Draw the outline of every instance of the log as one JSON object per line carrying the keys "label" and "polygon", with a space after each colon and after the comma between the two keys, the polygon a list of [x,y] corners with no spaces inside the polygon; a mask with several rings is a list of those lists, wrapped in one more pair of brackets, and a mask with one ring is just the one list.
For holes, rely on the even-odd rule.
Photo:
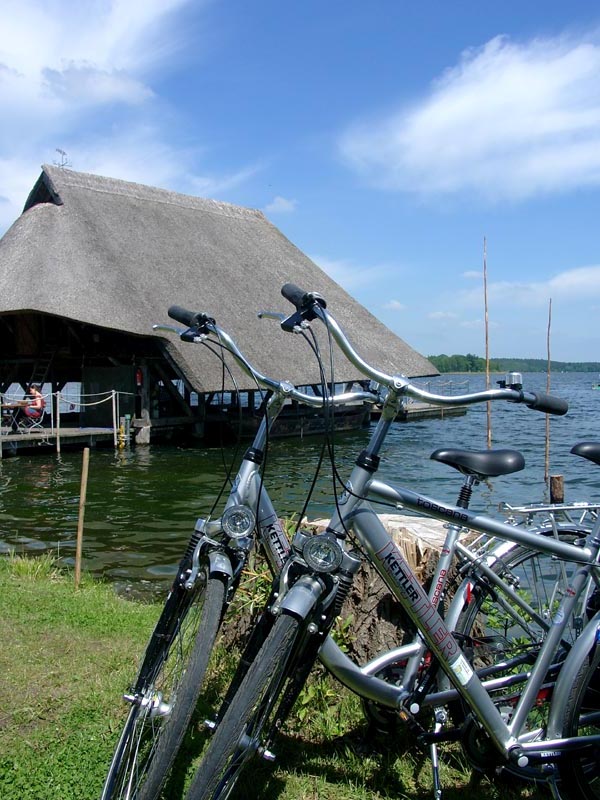
{"label": "log", "polygon": [[[353,617],[348,627],[349,636],[344,641],[349,656],[359,663],[365,663],[377,655],[403,643],[406,637],[412,638],[413,624],[406,618],[400,605],[377,573],[368,562],[364,562],[355,577],[352,589],[344,604],[340,618],[342,622]],[[421,583],[428,585],[445,538],[444,523],[436,520],[405,515],[377,515],[402,552]],[[309,525],[317,531],[322,530],[327,526],[327,520],[317,520]]]}
{"label": "log", "polygon": [[[406,636],[412,637],[412,626],[400,606],[375,570],[365,561],[355,577],[351,591],[343,606],[339,621],[349,623],[343,641],[349,656],[359,663],[365,663],[380,653],[400,645]],[[386,528],[400,548],[420,581],[427,585],[445,538],[444,522],[406,515],[389,515],[378,515]],[[256,618],[262,602],[251,604],[255,613],[251,614],[247,610],[249,604],[241,602],[236,610],[237,596],[232,611],[225,619],[222,633],[225,646],[241,646]],[[323,519],[304,523],[302,527],[317,532],[324,530],[329,522]],[[256,581],[249,589],[252,594]],[[240,596],[247,596],[240,590]]]}

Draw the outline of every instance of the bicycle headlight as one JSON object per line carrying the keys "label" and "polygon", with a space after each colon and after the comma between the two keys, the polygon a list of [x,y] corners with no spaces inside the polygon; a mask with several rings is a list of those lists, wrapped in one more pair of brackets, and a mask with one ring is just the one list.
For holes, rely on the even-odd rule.
{"label": "bicycle headlight", "polygon": [[224,532],[232,538],[242,538],[248,536],[252,531],[255,525],[255,516],[253,512],[249,507],[241,505],[234,505],[226,509],[222,515],[221,522]]}
{"label": "bicycle headlight", "polygon": [[335,536],[327,533],[315,535],[307,539],[303,547],[302,554],[304,559],[310,568],[318,572],[331,572],[335,570],[340,566],[343,556],[343,551]]}

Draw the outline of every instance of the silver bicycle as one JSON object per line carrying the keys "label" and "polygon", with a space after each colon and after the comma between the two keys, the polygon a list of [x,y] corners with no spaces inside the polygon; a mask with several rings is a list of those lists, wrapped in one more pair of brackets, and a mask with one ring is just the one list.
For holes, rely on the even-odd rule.
{"label": "silver bicycle", "polygon": [[[292,552],[276,580],[261,621],[250,640],[251,664],[240,669],[215,720],[208,724],[214,733],[190,789],[187,800],[229,797],[245,764],[257,754],[272,760],[274,739],[318,656],[349,687],[378,706],[386,707],[430,737],[435,763],[437,741],[444,740],[448,705],[457,704],[464,716],[459,735],[468,756],[479,768],[504,768],[528,778],[546,781],[557,796],[598,797],[596,755],[600,746],[594,697],[597,663],[596,644],[600,639],[600,614],[591,612],[589,602],[598,583],[599,521],[592,528],[562,527],[554,520],[545,534],[472,512],[465,503],[451,506],[405,488],[384,484],[376,479],[380,450],[404,394],[440,404],[468,404],[491,399],[507,399],[547,413],[566,413],[566,402],[515,387],[442,399],[416,388],[405,377],[388,375],[362,361],[319,296],[287,285],[282,292],[297,306],[296,314],[281,319],[284,330],[299,331],[314,319],[321,320],[349,360],[387,391],[380,420],[365,451],[359,456],[326,532],[314,536],[298,529],[292,544]],[[328,634],[364,555],[381,576],[419,632],[412,643],[384,656],[361,670],[333,646]],[[445,521],[457,551],[464,560],[460,586],[443,617],[438,607],[446,585],[442,566],[429,594],[423,589],[396,543],[390,538],[370,503],[375,499]],[[525,651],[520,670],[517,655],[504,675],[496,656],[482,666],[478,664],[476,620],[497,616],[499,607],[510,622],[503,630],[506,641],[514,640],[516,629],[525,633]],[[472,484],[486,475],[511,473],[515,456],[454,451],[437,457],[465,473]],[[539,561],[537,554],[545,554],[538,564],[558,567],[541,608],[520,586],[519,566]],[[478,554],[457,539],[462,529],[476,530],[492,538]],[[426,706],[433,711],[434,725],[424,730],[420,718]],[[386,670],[400,664],[400,679],[389,680]],[[434,792],[440,797],[439,776],[434,762]],[[540,698],[545,698],[545,713],[539,714]],[[484,630],[482,641],[494,639]],[[433,656],[428,667],[424,654]]]}
{"label": "silver bicycle", "polygon": [[146,649],[136,680],[124,697],[129,709],[102,791],[102,800],[152,800],[158,796],[187,729],[203,685],[217,634],[226,611],[233,599],[249,557],[255,545],[260,544],[273,574],[280,571],[290,551],[290,544],[263,483],[262,468],[270,430],[287,401],[294,400],[314,408],[333,407],[352,401],[374,403],[378,396],[369,392],[351,392],[325,398],[302,393],[289,383],[272,380],[250,365],[229,335],[205,314],[193,314],[175,306],[168,310],[170,316],[186,326],[183,330],[167,326],[154,326],[158,330],[177,333],[186,341],[217,347],[228,354],[270,394],[263,418],[252,443],[245,453],[219,516],[214,516],[220,501],[220,494],[206,518],[198,519],[163,609]]}

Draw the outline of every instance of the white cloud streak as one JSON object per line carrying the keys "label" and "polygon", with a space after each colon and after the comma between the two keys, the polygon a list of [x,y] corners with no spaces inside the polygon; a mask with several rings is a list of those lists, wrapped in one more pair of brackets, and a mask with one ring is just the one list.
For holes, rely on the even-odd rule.
{"label": "white cloud streak", "polygon": [[342,136],[339,144],[342,155],[350,165],[380,187],[426,195],[473,191],[490,199],[522,199],[534,195],[600,185],[600,34],[596,29],[583,37],[566,36],[515,43],[504,37],[496,37],[482,47],[464,52],[457,66],[446,71],[432,86],[427,97],[382,119],[355,125]]}
{"label": "white cloud streak", "polygon": [[265,207],[265,211],[268,213],[280,214],[281,213],[291,213],[295,211],[297,206],[297,201],[293,199],[288,199],[278,195],[269,203]]}
{"label": "white cloud streak", "polygon": [[399,270],[390,266],[382,265],[367,266],[355,264],[348,260],[340,259],[336,260],[318,256],[311,256],[312,260],[325,272],[346,290],[351,291],[371,284],[376,285],[393,274],[398,276]]}
{"label": "white cloud streak", "polygon": [[383,309],[393,311],[402,311],[406,310],[407,306],[399,301],[397,300],[391,300],[383,304]]}
{"label": "white cloud streak", "polygon": [[[563,303],[578,303],[600,297],[600,266],[585,266],[563,271],[545,281],[522,282],[516,281],[500,281],[488,283],[488,297],[490,302],[499,305],[503,303],[528,307],[539,307],[547,304],[550,298]],[[482,306],[482,291],[470,290],[460,296],[462,303],[469,307]]]}

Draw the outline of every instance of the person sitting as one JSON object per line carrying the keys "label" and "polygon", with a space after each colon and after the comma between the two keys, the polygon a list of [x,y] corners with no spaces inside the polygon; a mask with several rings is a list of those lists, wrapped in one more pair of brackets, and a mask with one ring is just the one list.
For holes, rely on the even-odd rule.
{"label": "person sitting", "polygon": [[39,421],[43,417],[46,403],[39,384],[31,384],[24,400],[15,411],[13,415],[12,424],[13,430],[17,430],[19,421],[23,417],[31,423]]}

